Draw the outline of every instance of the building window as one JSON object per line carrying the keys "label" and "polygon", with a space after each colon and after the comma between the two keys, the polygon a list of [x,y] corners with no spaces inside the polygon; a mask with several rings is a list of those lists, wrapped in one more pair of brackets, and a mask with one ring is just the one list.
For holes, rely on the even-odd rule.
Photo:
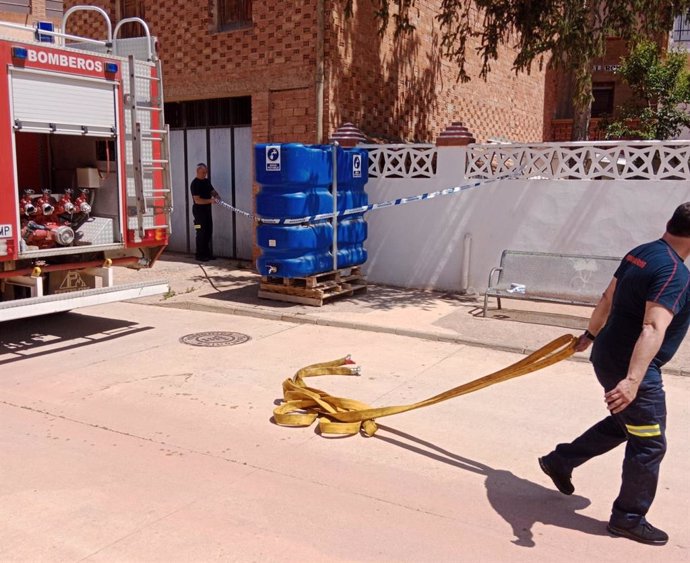
{"label": "building window", "polygon": [[614,83],[610,82],[611,83],[594,83],[592,88],[593,98],[591,113],[592,117],[612,116],[614,109]]}
{"label": "building window", "polygon": [[3,11],[11,12],[15,12],[25,14],[29,14],[31,9],[31,0],[8,0],[0,2]]}
{"label": "building window", "polygon": [[222,98],[180,102],[170,102],[165,104],[165,119],[171,129],[241,126],[251,125],[251,96],[240,97]]}
{"label": "building window", "polygon": [[674,25],[672,34],[672,38],[673,42],[678,43],[690,43],[690,18],[684,15],[677,15],[674,21]]}
{"label": "building window", "polygon": [[61,0],[46,0],[46,4],[45,8],[47,17],[55,19],[61,19],[63,15],[64,11],[64,2]]}
{"label": "building window", "polygon": [[[120,0],[119,5],[119,18],[122,19],[134,17],[145,19],[144,4],[144,0]],[[135,23],[124,24],[119,35],[120,38],[125,38],[140,37],[144,35],[144,30],[139,24]]]}
{"label": "building window", "polygon": [[218,0],[218,22],[220,30],[229,30],[246,26],[252,22],[252,4],[251,0]]}

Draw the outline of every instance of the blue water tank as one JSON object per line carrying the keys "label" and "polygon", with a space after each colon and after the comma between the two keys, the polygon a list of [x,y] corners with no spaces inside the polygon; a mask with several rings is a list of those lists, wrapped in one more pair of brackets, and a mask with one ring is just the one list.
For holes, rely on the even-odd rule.
{"label": "blue water tank", "polygon": [[[337,157],[338,165],[338,195],[337,202],[338,212],[361,207],[368,205],[368,194],[363,190],[368,180],[368,152],[363,149],[354,148],[352,149],[339,149]],[[338,253],[337,262],[338,268],[347,268],[365,263],[367,259],[367,252],[363,245],[367,237],[367,224],[363,217],[363,212],[342,217],[339,222],[338,229]]]}
{"label": "blue water tank", "polygon": [[268,253],[281,252],[290,250],[308,252],[317,251],[321,249],[328,251],[332,244],[333,230],[330,221],[323,221],[306,225],[278,225],[260,224],[257,228],[257,245]]}
{"label": "blue water tank", "polygon": [[330,190],[332,179],[332,156],[330,151],[320,146],[309,146],[293,143],[286,144],[256,144],[255,152],[256,181],[262,187],[256,198],[256,212],[260,217],[271,218],[298,218],[333,211],[333,200]]}
{"label": "blue water tank", "polygon": [[[329,220],[303,225],[282,225],[260,224],[257,228],[257,242],[258,246],[269,251],[275,249],[279,252],[286,250],[292,250],[308,252],[324,249],[331,250],[332,246],[333,228]],[[344,245],[363,244],[367,237],[368,231],[368,225],[362,216],[340,220],[338,224],[338,242]]]}
{"label": "blue water tank", "polygon": [[[256,181],[261,186],[256,198],[256,210],[259,217],[273,219],[306,217],[333,211],[332,180],[333,148],[328,145],[287,144],[256,144],[255,150]],[[333,270],[333,228],[330,219],[303,225],[279,225],[259,224],[257,228],[257,243],[263,252],[256,264],[260,274],[284,277],[303,277]],[[339,147],[337,151],[338,173],[338,194],[337,207],[339,211],[365,206],[368,202],[364,187],[368,179],[368,155],[364,149],[343,149]],[[364,263],[367,258],[364,242],[367,237],[367,225],[361,213],[341,218],[338,222],[337,268],[347,268]]]}

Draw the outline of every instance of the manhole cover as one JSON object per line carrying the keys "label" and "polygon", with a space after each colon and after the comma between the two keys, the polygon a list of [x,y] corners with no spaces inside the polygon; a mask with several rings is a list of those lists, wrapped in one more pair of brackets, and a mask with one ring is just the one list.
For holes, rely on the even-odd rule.
{"label": "manhole cover", "polygon": [[182,343],[194,346],[211,347],[215,347],[235,345],[245,343],[251,339],[249,335],[235,332],[215,331],[195,333],[183,336],[178,340]]}

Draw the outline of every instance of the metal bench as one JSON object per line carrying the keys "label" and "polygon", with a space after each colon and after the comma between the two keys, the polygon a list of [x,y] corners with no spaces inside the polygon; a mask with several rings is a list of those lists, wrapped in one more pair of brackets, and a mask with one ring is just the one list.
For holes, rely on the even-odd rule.
{"label": "metal bench", "polygon": [[486,317],[489,297],[497,297],[498,309],[501,309],[501,299],[505,298],[588,306],[596,306],[622,259],[615,257],[592,256],[504,250],[501,257],[500,266],[492,269],[489,275],[488,288],[484,298],[483,316]]}

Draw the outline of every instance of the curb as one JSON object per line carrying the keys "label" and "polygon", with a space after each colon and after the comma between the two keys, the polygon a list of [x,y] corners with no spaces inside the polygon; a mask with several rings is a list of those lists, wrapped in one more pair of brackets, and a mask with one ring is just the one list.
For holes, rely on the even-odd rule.
{"label": "curb", "polygon": [[[220,308],[208,305],[191,302],[175,302],[169,303],[148,304],[156,307],[190,310],[241,316],[300,324],[305,324],[389,334],[438,342],[464,345],[526,355],[534,352],[537,348],[496,344],[464,337],[411,329],[394,328],[375,324],[315,318],[305,315],[275,313],[259,309],[240,307],[224,307]],[[585,357],[572,356],[567,360],[588,364],[589,360]]]}
{"label": "curb", "polygon": [[[307,314],[290,314],[267,311],[259,308],[239,307],[220,307],[186,301],[169,303],[141,303],[158,307],[182,309],[241,316],[299,324],[305,324],[389,334],[432,341],[463,345],[525,355],[534,352],[537,348],[492,343],[460,336],[455,336],[427,331],[389,327],[375,324],[347,321],[342,321],[311,317]],[[664,374],[690,377],[690,370],[671,367],[664,369]],[[581,363],[589,363],[589,357],[584,356],[572,356],[566,360]]]}

